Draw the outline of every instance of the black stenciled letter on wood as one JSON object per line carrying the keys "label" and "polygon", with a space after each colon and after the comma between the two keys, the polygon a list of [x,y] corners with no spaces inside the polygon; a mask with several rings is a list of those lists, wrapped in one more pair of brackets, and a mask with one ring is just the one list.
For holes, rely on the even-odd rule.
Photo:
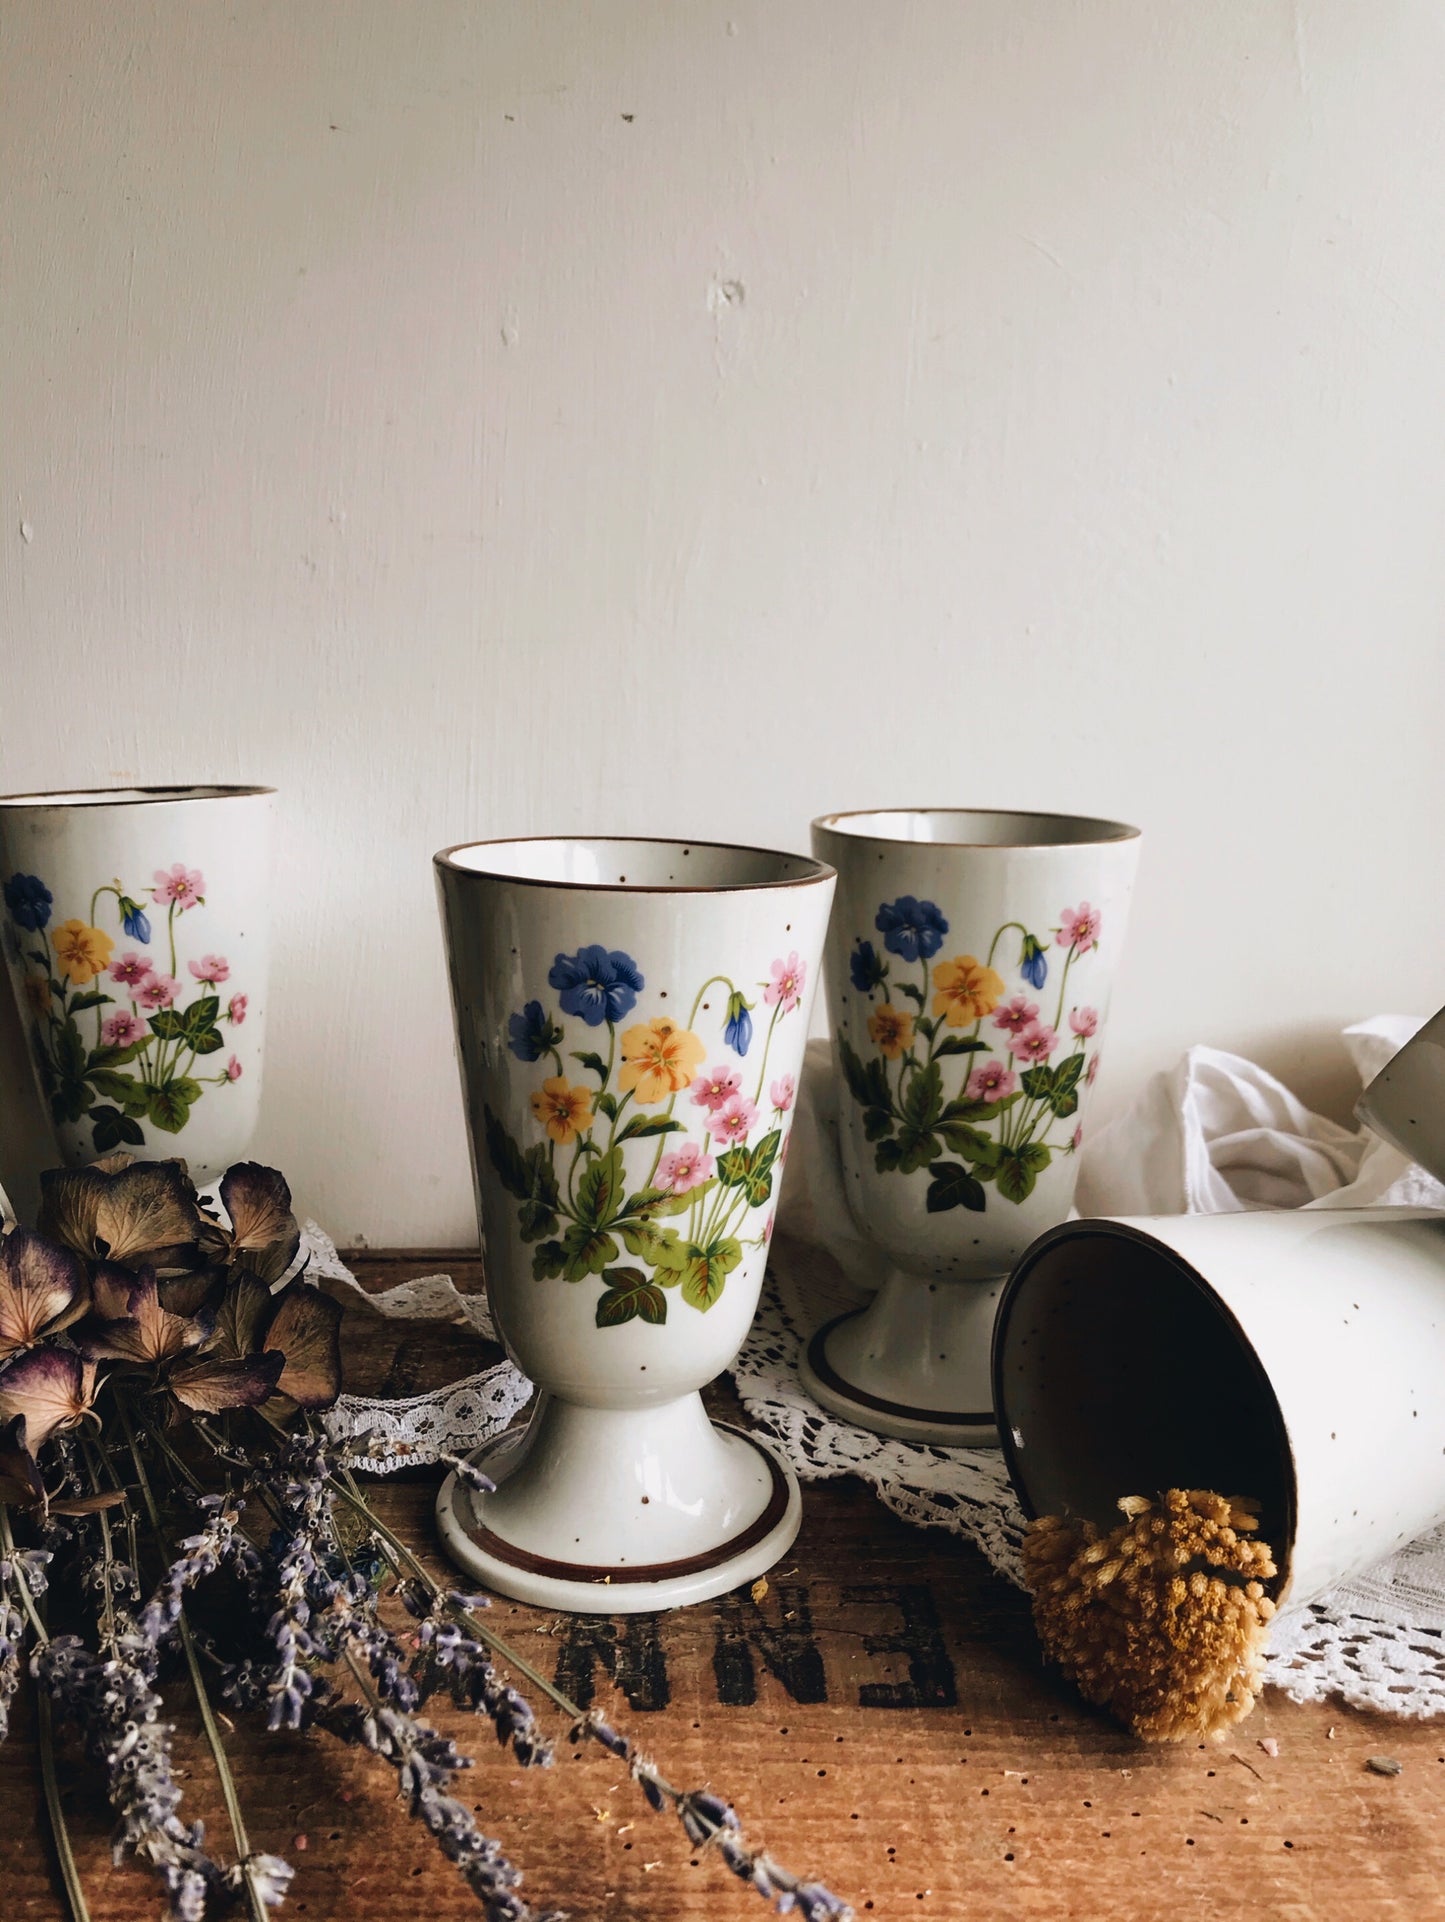
{"label": "black stenciled letter on wood", "polygon": [[844,1587],[841,1600],[866,1607],[871,1613],[890,1605],[901,1613],[902,1627],[894,1632],[863,1635],[863,1648],[868,1655],[900,1654],[907,1657],[909,1681],[863,1683],[858,1690],[860,1706],[882,1708],[953,1707],[957,1701],[955,1670],[944,1643],[931,1590],[923,1584],[902,1584],[895,1588],[869,1584]]}
{"label": "black stenciled letter on wood", "polygon": [[809,1594],[805,1585],[779,1582],[771,1586],[769,1611],[738,1590],[721,1596],[715,1603],[716,1630],[713,1662],[718,1698],[726,1706],[751,1706],[758,1698],[753,1649],[757,1650],[765,1666],[797,1703],[822,1703],[828,1700],[823,1658],[814,1639]]}
{"label": "black stenciled letter on wood", "polygon": [[658,1633],[659,1615],[650,1613],[622,1617],[620,1623],[611,1619],[572,1615],[564,1616],[559,1634],[560,1645],[554,1678],[556,1687],[586,1709],[595,1699],[595,1669],[599,1663],[636,1712],[663,1711],[671,1700],[666,1660]]}

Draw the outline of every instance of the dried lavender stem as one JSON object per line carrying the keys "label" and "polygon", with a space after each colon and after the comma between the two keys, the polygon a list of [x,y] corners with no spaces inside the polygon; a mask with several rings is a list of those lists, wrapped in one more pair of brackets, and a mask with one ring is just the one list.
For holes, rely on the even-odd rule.
{"label": "dried lavender stem", "polygon": [[[717,1844],[730,1870],[768,1897],[789,1896],[806,1918],[833,1916],[844,1922],[854,1911],[816,1883],[806,1885],[762,1852],[748,1850],[731,1809],[717,1797],[679,1792],[656,1769],[596,1717],[582,1710],[474,1615],[465,1625],[474,1634],[572,1718],[574,1737],[584,1734],[614,1755],[625,1759],[647,1802],[658,1813],[669,1802],[695,1847]],[[350,1469],[343,1465],[339,1474],[328,1477],[332,1488],[367,1519],[379,1538],[392,1550],[394,1566],[399,1558],[423,1585],[435,1604],[444,1595],[415,1555],[375,1516],[356,1485]]]}
{"label": "dried lavender stem", "polygon": [[[55,1762],[53,1711],[47,1690],[37,1684],[36,1693],[38,1746],[43,1790],[66,1898],[73,1922],[92,1922],[63,1810]],[[15,1545],[7,1506],[0,1503],[0,1554],[10,1563],[14,1584],[37,1639],[42,1645],[50,1641],[47,1628],[34,1603],[25,1577],[15,1558]]]}
{"label": "dried lavender stem", "polygon": [[[183,1605],[175,1621],[207,1740],[214,1759],[237,1850],[242,1883],[253,1922],[268,1922],[267,1910],[256,1887],[251,1864],[251,1848],[222,1737],[211,1706]],[[162,1523],[128,1414],[120,1397],[116,1398],[117,1411],[136,1470],[149,1518],[159,1540],[164,1545]],[[100,1512],[109,1559],[109,1529],[104,1511]]]}

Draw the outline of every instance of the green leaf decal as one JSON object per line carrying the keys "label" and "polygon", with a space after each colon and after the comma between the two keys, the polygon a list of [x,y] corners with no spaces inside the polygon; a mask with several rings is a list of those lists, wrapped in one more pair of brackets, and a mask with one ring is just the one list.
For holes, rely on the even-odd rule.
{"label": "green leaf decal", "polygon": [[944,1056],[988,1052],[989,1044],[980,1039],[949,1036],[937,1045],[935,1052],[935,1059],[940,1059]]}
{"label": "green leaf decal", "polygon": [[580,1282],[589,1275],[602,1274],[619,1254],[612,1234],[591,1229],[581,1224],[573,1224],[567,1231],[562,1243],[564,1259],[562,1273],[567,1282]]}
{"label": "green leaf decal", "polygon": [[598,1300],[594,1321],[598,1327],[619,1326],[637,1317],[653,1325],[665,1324],[667,1313],[666,1296],[636,1269],[620,1268],[609,1271],[606,1277],[607,1290]]}
{"label": "green leaf decal", "polygon": [[158,1087],[150,1088],[146,1113],[154,1127],[168,1133],[179,1133],[185,1126],[189,1118],[190,1108],[203,1092],[200,1085],[191,1078],[179,1076]]}
{"label": "green leaf decal", "polygon": [[178,1010],[167,1008],[150,1017],[149,1024],[153,1034],[163,1039],[174,1040],[185,1040],[188,1034],[188,1025],[184,1016]]}
{"label": "green leaf decal", "polygon": [[992,1103],[961,1098],[949,1102],[943,1110],[940,1121],[989,1121],[1014,1106],[1023,1097],[1016,1091],[1002,1100]]}
{"label": "green leaf decal", "polygon": [[1052,1156],[1049,1148],[1040,1143],[1030,1143],[1020,1148],[1005,1150],[999,1160],[996,1179],[1000,1194],[1014,1203],[1021,1203],[1033,1192],[1038,1175],[1051,1164]]}
{"label": "green leaf decal", "polygon": [[[504,1188],[520,1200],[531,1199],[531,1177],[521,1150],[490,1107],[484,1108],[484,1129],[489,1159]],[[151,1024],[156,1033],[162,1031],[155,1026],[160,1017],[155,1017]]]}
{"label": "green leaf decal", "polygon": [[684,1127],[682,1122],[662,1116],[650,1117],[635,1114],[619,1132],[617,1138],[618,1143],[638,1137],[665,1135],[674,1132],[682,1132]]}
{"label": "green leaf decal", "polygon": [[674,1216],[687,1213],[695,1201],[699,1201],[718,1186],[717,1178],[712,1177],[680,1195],[661,1190],[644,1190],[628,1199],[623,1212],[628,1216],[640,1214],[652,1219]]}
{"label": "green leaf decal", "polygon": [[878,1142],[875,1148],[875,1166],[878,1171],[885,1173],[899,1170],[901,1157],[899,1144],[896,1140],[886,1139]]}
{"label": "green leaf decal", "polygon": [[943,1113],[942,1081],[941,1072],[935,1061],[922,1068],[909,1079],[899,1102],[905,1124],[911,1124],[916,1131],[927,1130]]}
{"label": "green leaf decal", "polygon": [[616,1229],[629,1253],[646,1261],[654,1267],[663,1261],[667,1250],[676,1245],[678,1240],[678,1231],[674,1229],[659,1229],[646,1220],[625,1220],[615,1225]]}
{"label": "green leaf decal", "polygon": [[839,1037],[837,1043],[838,1056],[848,1088],[855,1101],[867,1105],[872,1098],[868,1075],[860,1058],[847,1041]]}
{"label": "green leaf decal", "polygon": [[609,1120],[615,1120],[618,1110],[618,1105],[615,1097],[609,1093],[604,1092],[598,1094],[595,1100],[595,1109]]}
{"label": "green leaf decal", "polygon": [[104,1106],[95,1108],[91,1116],[94,1126],[94,1147],[98,1153],[104,1153],[124,1143],[135,1146],[144,1146],[145,1134],[135,1120],[111,1107]]}
{"label": "green leaf decal", "polygon": [[114,998],[102,992],[90,991],[75,996],[69,1003],[69,1012],[75,1013],[105,1005],[112,1005]]}
{"label": "green leaf decal", "polygon": [[959,1163],[937,1161],[930,1165],[931,1182],[926,1195],[926,1210],[931,1213],[943,1212],[960,1206],[975,1212],[983,1212],[986,1206],[986,1196],[982,1185]]}
{"label": "green leaf decal", "polygon": [[871,1107],[864,1110],[863,1119],[865,1138],[870,1141],[878,1141],[887,1138],[893,1134],[894,1128],[893,1118],[889,1112],[881,1108]]}
{"label": "green leaf decal", "polygon": [[620,1149],[614,1146],[609,1152],[590,1162],[577,1184],[576,1207],[579,1221],[593,1227],[603,1227],[618,1213],[624,1190],[623,1160]]}
{"label": "green leaf decal", "polygon": [[593,1051],[574,1052],[570,1056],[585,1068],[598,1075],[601,1085],[605,1088],[608,1078],[607,1064],[599,1054]]}
{"label": "green leaf decal", "polygon": [[102,1067],[115,1068],[133,1061],[150,1046],[150,1036],[125,1046],[102,1046],[91,1049],[88,1058],[87,1071]]}
{"label": "green leaf decal", "polygon": [[742,1259],[742,1250],[738,1241],[731,1237],[717,1237],[704,1248],[695,1243],[685,1244],[688,1258],[682,1273],[682,1298],[699,1311],[706,1312],[720,1298],[728,1274],[736,1268]]}
{"label": "green leaf decal", "polygon": [[567,1258],[567,1251],[559,1240],[550,1240],[535,1248],[533,1256],[533,1275],[535,1280],[559,1279],[563,1275]]}
{"label": "green leaf decal", "polygon": [[991,1173],[996,1170],[1001,1148],[995,1139],[962,1122],[940,1122],[939,1132],[946,1146],[975,1165],[975,1172],[986,1170]]}
{"label": "green leaf decal", "polygon": [[913,1000],[918,1008],[922,1009],[925,1003],[925,994],[923,989],[915,983],[900,981],[895,984],[899,992]]}
{"label": "green leaf decal", "polygon": [[109,1069],[92,1069],[88,1077],[96,1092],[110,1101],[128,1105],[139,1096],[143,1108],[146,1099],[141,1083],[134,1077],[123,1075]]}

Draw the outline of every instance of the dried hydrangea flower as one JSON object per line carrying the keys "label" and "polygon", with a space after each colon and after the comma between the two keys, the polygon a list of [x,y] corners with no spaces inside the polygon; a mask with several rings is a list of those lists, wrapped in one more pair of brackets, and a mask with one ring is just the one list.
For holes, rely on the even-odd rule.
{"label": "dried hydrangea flower", "polygon": [[1257,1503],[1200,1490],[1171,1489],[1156,1502],[1134,1495],[1118,1502],[1126,1520],[1105,1534],[1091,1523],[1043,1517],[1030,1524],[1023,1543],[1024,1567],[1042,1647],[1091,1703],[1105,1707],[1141,1737],[1151,1740],[1219,1739],[1250,1712],[1263,1685],[1263,1654],[1275,1605],[1264,1586],[1278,1574],[1270,1548],[1257,1538]]}

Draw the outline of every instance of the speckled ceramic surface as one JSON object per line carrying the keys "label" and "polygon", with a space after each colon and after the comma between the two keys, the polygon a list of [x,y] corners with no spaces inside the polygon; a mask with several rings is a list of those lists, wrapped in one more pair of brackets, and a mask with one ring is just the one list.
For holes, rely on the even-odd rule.
{"label": "speckled ceramic surface", "polygon": [[476,844],[439,855],[437,868],[492,1310],[508,1353],[544,1392],[525,1439],[493,1451],[494,1495],[442,1502],[453,1552],[503,1592],[565,1608],[654,1607],[721,1591],[784,1550],[798,1519],[789,1477],[755,1441],[712,1428],[696,1392],[733,1360],[757,1307],[835,877],[806,857],[724,846],[666,841],[556,840]]}
{"label": "speckled ceramic surface", "polygon": [[1065,816],[922,809],[827,816],[813,824],[814,852],[838,870],[838,892],[827,947],[828,1004],[839,1086],[840,1150],[852,1218],[891,1266],[871,1307],[818,1332],[806,1350],[804,1382],[823,1404],[868,1428],[912,1440],[977,1444],[995,1439],[987,1365],[993,1308],[1002,1279],[1036,1235],[1069,1213],[1138,856],[1139,832],[1120,823]]}

